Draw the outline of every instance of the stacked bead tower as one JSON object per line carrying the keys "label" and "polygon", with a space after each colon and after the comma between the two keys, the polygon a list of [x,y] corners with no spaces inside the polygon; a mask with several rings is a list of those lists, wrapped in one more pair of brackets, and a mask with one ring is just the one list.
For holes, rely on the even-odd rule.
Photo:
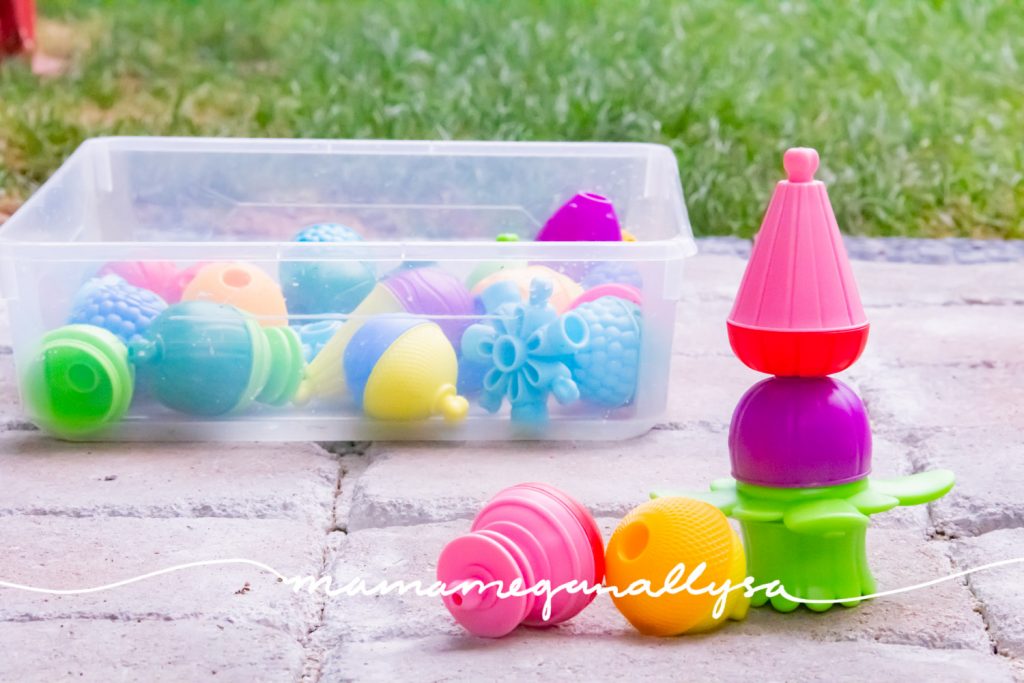
{"label": "stacked bead tower", "polygon": [[770,597],[762,590],[752,597],[754,607],[770,603],[781,612],[794,611],[802,601],[812,610],[825,611],[837,602],[851,607],[876,590],[864,548],[870,516],[900,505],[917,505],[939,498],[952,488],[953,473],[941,469],[888,480],[869,479],[872,451],[871,431],[864,403],[850,387],[829,375],[850,367],[859,357],[867,342],[868,323],[824,183],[813,179],[819,159],[814,149],[797,148],[786,151],[784,163],[788,178],[778,184],[757,237],[728,322],[729,339],[735,355],[750,368],[776,376],[759,382],[746,392],[734,411],[728,437],[733,477],[712,482],[710,494],[696,494],[740,522],[750,573],[757,586],[779,580],[786,592]]}

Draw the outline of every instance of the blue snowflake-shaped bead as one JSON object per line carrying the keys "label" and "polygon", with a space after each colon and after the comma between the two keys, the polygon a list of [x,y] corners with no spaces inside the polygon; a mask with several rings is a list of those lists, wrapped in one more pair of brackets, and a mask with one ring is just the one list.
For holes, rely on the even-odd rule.
{"label": "blue snowflake-shaped bead", "polygon": [[98,278],[92,278],[83,285],[76,294],[68,322],[94,325],[108,330],[127,344],[142,337],[152,321],[168,306],[160,296],[149,290],[133,286],[119,276],[111,274]]}
{"label": "blue snowflake-shaped bead", "polygon": [[511,419],[523,422],[542,422],[548,419],[547,397],[552,394],[560,404],[568,404],[578,399],[580,394],[567,361],[571,362],[572,355],[587,346],[589,335],[585,320],[571,311],[560,316],[548,302],[552,291],[552,282],[538,277],[531,284],[529,304],[510,302],[499,304],[492,312],[490,320],[470,326],[462,337],[462,350],[466,360],[490,366],[484,377],[480,404],[490,412],[496,412],[507,398],[511,408]]}
{"label": "blue snowflake-shaped bead", "polygon": [[585,321],[589,331],[590,343],[584,348],[576,352],[573,367],[573,378],[579,387],[583,400],[611,407],[623,406],[632,401],[636,391],[641,341],[641,320],[640,309],[634,303],[618,297],[606,296],[576,307],[573,311]]}

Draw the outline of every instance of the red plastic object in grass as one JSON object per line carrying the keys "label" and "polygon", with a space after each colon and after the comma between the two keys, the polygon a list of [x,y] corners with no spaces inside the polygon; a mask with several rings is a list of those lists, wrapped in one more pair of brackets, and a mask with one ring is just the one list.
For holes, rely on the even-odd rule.
{"label": "red plastic object in grass", "polygon": [[818,166],[818,152],[808,148],[788,149],[783,160],[789,178],[778,183],[756,239],[728,323],[730,344],[741,361],[755,370],[779,376],[823,376],[842,371],[857,361],[867,342],[868,325],[844,245],[824,184],[812,178]]}
{"label": "red plastic object in grass", "polygon": [[0,56],[32,52],[35,47],[35,19],[36,13],[34,0],[0,0]]}

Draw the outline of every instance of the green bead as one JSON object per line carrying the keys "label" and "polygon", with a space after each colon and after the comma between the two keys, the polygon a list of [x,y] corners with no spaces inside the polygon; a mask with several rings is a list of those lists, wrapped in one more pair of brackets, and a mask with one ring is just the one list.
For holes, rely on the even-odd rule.
{"label": "green bead", "polygon": [[[740,524],[747,557],[747,572],[754,580],[755,586],[779,580],[788,595],[803,599],[824,600],[852,598],[840,604],[849,607],[857,605],[860,597],[875,592],[875,583],[871,573],[865,549],[866,526],[827,536],[810,535],[792,531],[784,524],[776,522],[753,522],[745,521]],[[801,604],[780,595],[770,598],[772,607],[781,612],[793,611]],[[765,591],[759,591],[752,599],[753,606],[761,606],[770,601]],[[811,603],[806,606],[813,611],[825,611],[833,607],[832,603],[817,604]]]}
{"label": "green bead", "polygon": [[[864,547],[870,516],[903,505],[923,504],[944,496],[954,485],[954,474],[947,470],[934,470],[888,480],[863,479],[835,486],[806,488],[771,488],[725,479],[713,481],[710,492],[674,494],[705,500],[740,522],[747,559],[748,574],[758,586],[780,582],[786,593],[769,597],[764,589],[753,595],[751,603],[755,608],[769,603],[779,612],[789,612],[804,604],[812,611],[826,611],[837,603],[849,607],[856,606],[863,597],[877,592]],[[820,600],[824,602],[801,604],[800,600]],[[667,495],[655,492],[652,497]]]}
{"label": "green bead", "polygon": [[291,400],[302,380],[305,364],[300,337],[296,331],[288,326],[265,328],[263,331],[268,342],[268,354],[269,374],[263,389],[255,399],[259,402],[281,407]]}
{"label": "green bead", "polygon": [[120,419],[128,409],[132,399],[134,378],[125,345],[107,330],[91,325],[69,325],[52,331],[44,336],[38,351],[29,364],[22,381],[24,399],[28,412],[42,428],[62,438],[77,438],[91,434]]}

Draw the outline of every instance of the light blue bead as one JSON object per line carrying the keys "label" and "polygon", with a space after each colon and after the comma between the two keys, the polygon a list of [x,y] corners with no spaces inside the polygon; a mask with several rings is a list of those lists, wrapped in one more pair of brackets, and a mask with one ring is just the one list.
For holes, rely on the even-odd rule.
{"label": "light blue bead", "polygon": [[627,405],[634,399],[637,383],[639,352],[641,336],[641,318],[639,308],[633,303],[617,297],[605,296],[577,307],[572,311],[585,321],[589,329],[590,341],[588,346],[576,352],[573,377],[579,387],[581,398],[586,401],[612,407]]}

